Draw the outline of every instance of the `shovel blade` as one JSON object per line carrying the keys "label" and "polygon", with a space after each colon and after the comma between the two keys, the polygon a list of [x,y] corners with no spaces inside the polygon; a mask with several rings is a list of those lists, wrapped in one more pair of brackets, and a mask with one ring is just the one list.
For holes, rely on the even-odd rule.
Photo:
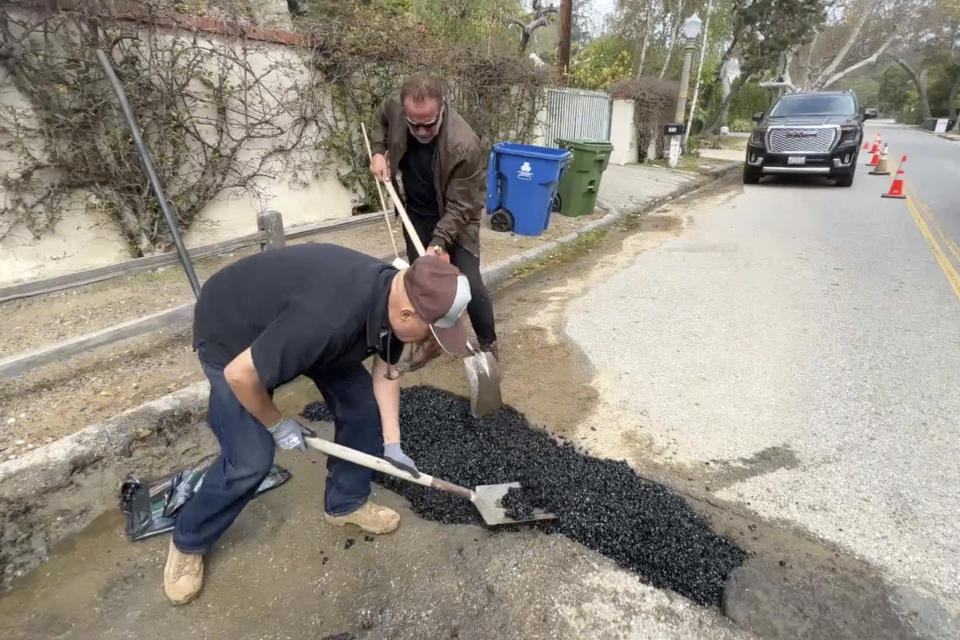
{"label": "shovel blade", "polygon": [[476,418],[480,418],[502,407],[502,399],[500,386],[501,378],[499,361],[489,352],[476,352],[475,354],[465,358],[464,362],[470,393],[472,415]]}
{"label": "shovel blade", "polygon": [[510,488],[518,488],[522,485],[518,482],[490,485],[481,485],[474,488],[475,494],[474,504],[488,526],[523,523],[531,521],[555,519],[556,515],[540,509],[534,509],[532,514],[528,517],[523,519],[514,519],[507,516],[502,504],[502,499]]}

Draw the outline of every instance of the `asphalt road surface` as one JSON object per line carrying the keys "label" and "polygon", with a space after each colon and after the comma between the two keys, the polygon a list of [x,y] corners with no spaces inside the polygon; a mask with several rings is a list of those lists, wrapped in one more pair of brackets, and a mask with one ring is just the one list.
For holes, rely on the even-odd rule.
{"label": "asphalt road surface", "polygon": [[[127,542],[118,511],[106,513],[0,598],[0,638],[208,638],[212,640],[317,638],[614,639],[870,638],[955,640],[960,634],[960,393],[960,211],[955,207],[960,145],[915,130],[882,125],[892,156],[907,154],[908,201],[880,199],[892,177],[868,176],[863,159],[853,188],[840,188],[823,179],[774,179],[744,188],[737,184],[679,202],[615,231],[581,255],[533,275],[497,293],[498,329],[504,339],[505,398],[536,423],[598,457],[627,461],[639,473],[668,485],[750,554],[727,583],[722,607],[700,607],[673,591],[661,590],[569,538],[528,529],[502,531],[419,520],[399,495],[377,487],[373,497],[404,514],[399,532],[376,538],[327,526],[322,519],[323,458],[317,454],[280,453],[277,460],[295,473],[290,483],[251,502],[208,560],[205,592],[189,607],[173,609],[164,600],[159,581],[168,539]],[[451,360],[425,368],[414,381],[465,393],[461,363]],[[317,394],[303,383],[280,393],[284,410],[296,411]]]}
{"label": "asphalt road surface", "polygon": [[598,424],[628,424],[662,477],[685,478],[719,502],[747,509],[764,518],[791,524],[877,567],[891,589],[891,599],[922,636],[960,638],[960,259],[960,145],[914,129],[876,125],[866,135],[880,132],[896,158],[905,153],[909,200],[880,199],[893,177],[868,176],[863,154],[853,188],[841,188],[822,178],[773,178],[700,204],[690,212],[688,229],[676,239],[644,253],[570,305],[566,329],[594,365],[600,397]]}

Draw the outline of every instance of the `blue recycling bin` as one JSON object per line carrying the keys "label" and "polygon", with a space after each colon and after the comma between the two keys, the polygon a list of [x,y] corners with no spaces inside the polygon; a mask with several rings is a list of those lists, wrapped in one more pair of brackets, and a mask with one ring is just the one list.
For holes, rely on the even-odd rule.
{"label": "blue recycling bin", "polygon": [[488,168],[487,212],[491,215],[491,226],[497,231],[512,231],[518,235],[539,236],[547,229],[558,182],[571,155],[570,151],[552,148],[506,142],[494,144]]}

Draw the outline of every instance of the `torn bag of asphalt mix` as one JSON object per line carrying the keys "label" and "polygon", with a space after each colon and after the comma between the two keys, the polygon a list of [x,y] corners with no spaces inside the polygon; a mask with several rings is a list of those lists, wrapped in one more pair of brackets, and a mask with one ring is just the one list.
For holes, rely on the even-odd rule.
{"label": "torn bag of asphalt mix", "polygon": [[[202,484],[205,473],[217,456],[209,456],[193,467],[156,481],[144,482],[131,475],[127,476],[120,489],[120,507],[126,518],[125,532],[129,539],[136,541],[172,531],[175,525],[177,515],[185,503],[192,497]],[[293,475],[287,469],[274,464],[269,473],[257,488],[255,496],[283,484]]]}

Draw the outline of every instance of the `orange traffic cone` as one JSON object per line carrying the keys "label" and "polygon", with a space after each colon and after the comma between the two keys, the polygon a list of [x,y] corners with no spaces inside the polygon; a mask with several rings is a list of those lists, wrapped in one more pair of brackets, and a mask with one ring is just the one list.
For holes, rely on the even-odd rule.
{"label": "orange traffic cone", "polygon": [[868,141],[864,141],[863,148],[862,150],[864,151],[868,151],[870,147],[869,143]]}
{"label": "orange traffic cone", "polygon": [[876,134],[874,142],[872,148],[870,149],[870,153],[879,153],[880,149],[881,139],[880,134]]}
{"label": "orange traffic cone", "polygon": [[888,166],[888,145],[884,145],[884,147],[878,163],[873,171],[869,172],[872,175],[889,175],[890,173]]}
{"label": "orange traffic cone", "polygon": [[871,153],[873,154],[871,160],[866,165],[870,167],[875,167],[879,164],[880,152],[877,150],[873,150]]}
{"label": "orange traffic cone", "polygon": [[904,175],[903,166],[907,160],[907,156],[903,155],[900,165],[894,179],[891,184],[888,193],[881,194],[881,197],[886,198],[906,199],[906,197],[903,193],[903,178],[900,176]]}

